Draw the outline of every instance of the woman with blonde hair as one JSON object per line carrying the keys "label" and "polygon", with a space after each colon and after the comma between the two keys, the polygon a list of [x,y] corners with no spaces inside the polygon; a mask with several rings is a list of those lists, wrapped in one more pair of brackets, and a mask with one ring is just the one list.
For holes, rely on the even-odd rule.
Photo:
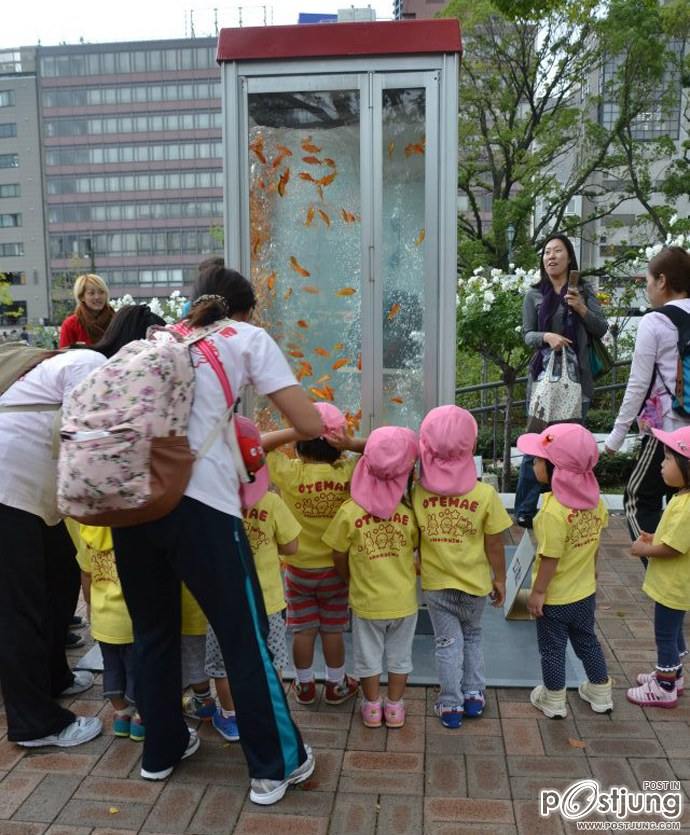
{"label": "woman with blonde hair", "polygon": [[99,341],[103,335],[114,315],[114,311],[109,303],[109,293],[106,283],[101,277],[95,274],[83,274],[76,279],[73,289],[73,293],[76,303],[75,312],[63,321],[60,332],[59,347],[67,347],[76,344],[92,345]]}

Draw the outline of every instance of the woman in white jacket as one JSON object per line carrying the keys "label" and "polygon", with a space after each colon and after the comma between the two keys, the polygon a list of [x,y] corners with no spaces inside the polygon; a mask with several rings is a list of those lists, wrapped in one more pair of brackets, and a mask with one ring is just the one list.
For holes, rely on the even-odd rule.
{"label": "woman in white jacket", "polygon": [[690,421],[672,410],[672,394],[675,390],[678,367],[678,329],[671,316],[679,322],[681,327],[690,325],[690,253],[681,247],[671,246],[665,248],[649,262],[647,274],[647,293],[652,310],[641,318],[637,331],[631,369],[623,400],[612,431],[606,440],[605,451],[611,454],[619,449],[634,420],[639,416],[643,434],[639,455],[625,491],[624,508],[632,540],[637,539],[642,532],[654,533],[661,517],[663,499],[669,490],[662,480],[660,468],[664,455],[663,446],[649,431],[644,419],[656,414],[656,427],[672,432]]}

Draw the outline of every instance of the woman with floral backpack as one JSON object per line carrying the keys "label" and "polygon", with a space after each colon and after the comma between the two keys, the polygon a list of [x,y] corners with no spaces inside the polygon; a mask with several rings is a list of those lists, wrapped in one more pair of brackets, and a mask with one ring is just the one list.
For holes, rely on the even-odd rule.
{"label": "woman with floral backpack", "polygon": [[[174,510],[156,521],[113,529],[118,574],[132,619],[137,647],[136,701],[146,728],[141,775],[148,780],[167,779],[177,763],[199,749],[198,735],[184,723],[180,701],[180,581],[184,581],[203,609],[217,637],[233,687],[237,721],[251,779],[250,800],[266,806],[282,799],[289,785],[306,780],[314,770],[314,757],[291,718],[284,693],[267,648],[267,621],[263,600],[242,522],[238,476],[227,431],[217,436],[207,455],[197,458],[183,498]],[[212,265],[197,277],[184,331],[223,322],[223,326],[191,348],[196,388],[187,433],[191,447],[197,450],[227,409],[227,387],[238,393],[247,383],[269,399],[303,437],[312,438],[322,434],[321,419],[273,339],[262,329],[248,323],[256,301],[250,283],[238,273],[221,265]]]}

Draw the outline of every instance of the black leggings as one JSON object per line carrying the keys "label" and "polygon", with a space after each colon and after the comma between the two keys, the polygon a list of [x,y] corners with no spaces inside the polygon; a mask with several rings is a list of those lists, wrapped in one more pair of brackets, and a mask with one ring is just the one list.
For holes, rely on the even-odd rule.
{"label": "black leggings", "polygon": [[54,699],[75,680],[65,657],[65,633],[74,610],[75,590],[78,595],[80,573],[72,542],[63,523],[48,527],[39,516],[0,503],[0,667],[0,679],[7,713],[8,739],[12,741],[27,741],[58,733],[74,721],[74,714],[57,703]]}
{"label": "black leggings", "polygon": [[142,767],[155,772],[178,763],[189,739],[181,708],[180,581],[184,582],[202,607],[219,641],[232,689],[242,745],[252,778],[283,779],[307,759],[300,735],[290,715],[281,682],[273,666],[267,643],[268,623],[252,557],[241,520],[185,496],[177,508],[161,520],[133,527],[113,530],[117,569],[135,632],[135,699],[146,728]]}

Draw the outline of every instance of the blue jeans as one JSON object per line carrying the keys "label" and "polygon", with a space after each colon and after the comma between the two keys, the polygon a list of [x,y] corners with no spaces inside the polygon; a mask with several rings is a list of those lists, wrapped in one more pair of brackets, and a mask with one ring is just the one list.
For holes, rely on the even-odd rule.
{"label": "blue jeans", "polygon": [[657,647],[657,669],[667,672],[678,669],[682,663],[682,658],[687,652],[683,631],[683,626],[685,611],[672,609],[657,602],[655,605],[654,622],[655,639]]}

